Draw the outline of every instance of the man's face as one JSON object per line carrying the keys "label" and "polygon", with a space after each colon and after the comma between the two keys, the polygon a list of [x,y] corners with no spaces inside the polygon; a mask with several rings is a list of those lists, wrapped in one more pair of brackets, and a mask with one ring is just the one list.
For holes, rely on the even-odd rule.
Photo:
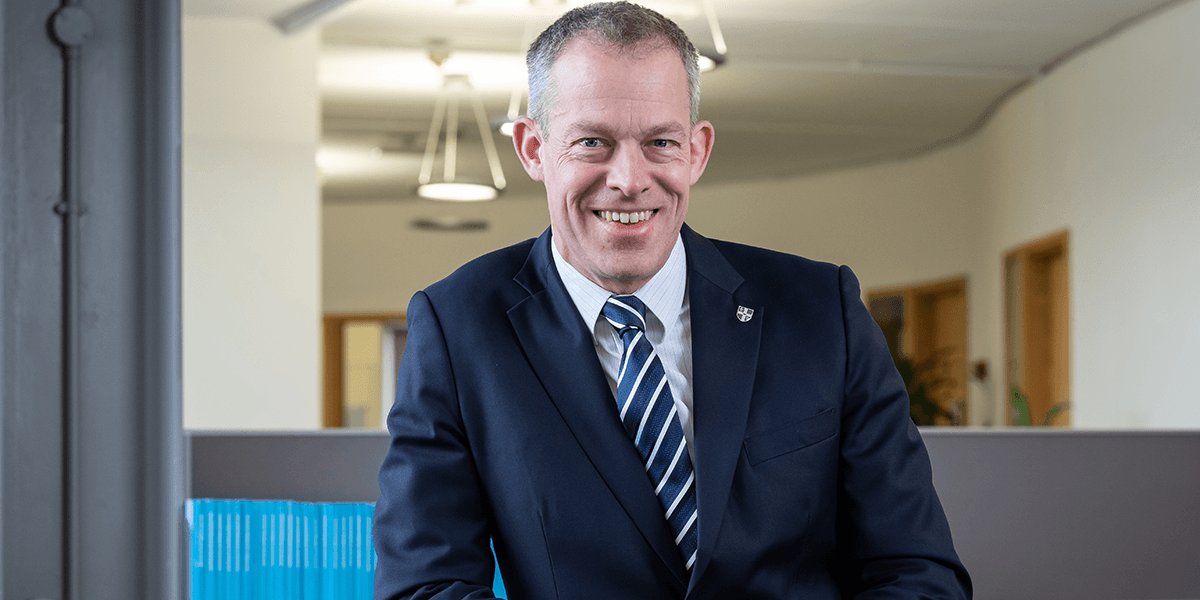
{"label": "man's face", "polygon": [[557,100],[550,112],[549,133],[542,133],[532,121],[523,118],[514,130],[514,143],[529,175],[546,185],[553,238],[560,253],[573,267],[600,286],[615,293],[632,293],[653,276],[668,259],[687,212],[689,188],[700,178],[712,148],[713,130],[707,121],[691,126],[686,74],[678,53],[668,46],[644,46],[622,50],[583,38],[567,43],[555,65]]}

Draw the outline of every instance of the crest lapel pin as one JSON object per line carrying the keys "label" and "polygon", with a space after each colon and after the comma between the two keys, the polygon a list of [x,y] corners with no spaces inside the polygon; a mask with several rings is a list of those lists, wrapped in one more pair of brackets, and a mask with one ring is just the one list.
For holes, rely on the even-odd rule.
{"label": "crest lapel pin", "polygon": [[750,308],[743,306],[738,306],[736,313],[737,319],[742,322],[746,322],[750,321],[754,314],[754,310]]}

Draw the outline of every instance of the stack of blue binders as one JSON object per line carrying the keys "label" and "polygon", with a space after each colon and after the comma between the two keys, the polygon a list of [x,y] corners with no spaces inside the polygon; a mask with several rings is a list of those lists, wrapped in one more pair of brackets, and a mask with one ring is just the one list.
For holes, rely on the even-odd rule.
{"label": "stack of blue binders", "polygon": [[[288,501],[193,499],[187,501],[185,510],[190,532],[190,572],[191,600],[371,600],[376,559],[371,536],[373,505],[368,503],[307,503]],[[497,570],[493,586],[496,597],[504,597],[503,585]]]}
{"label": "stack of blue binders", "polygon": [[191,533],[191,600],[286,600],[309,599],[332,600],[368,600],[372,597],[373,579],[376,559],[370,535],[373,510],[372,504],[327,503],[323,504],[275,501],[193,499],[188,501],[186,511]]}

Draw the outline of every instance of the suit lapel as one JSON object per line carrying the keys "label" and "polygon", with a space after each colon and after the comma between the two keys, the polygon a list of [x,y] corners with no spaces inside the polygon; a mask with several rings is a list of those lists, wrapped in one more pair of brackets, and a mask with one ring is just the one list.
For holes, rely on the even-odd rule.
{"label": "suit lapel", "polygon": [[[743,280],[711,243],[685,226],[683,233],[689,264],[689,295],[691,311],[693,379],[692,384],[699,525],[698,558],[691,577],[692,584],[699,580],[712,555],[726,506],[746,427],[758,360],[763,308],[748,297],[739,296],[739,288]],[[747,321],[745,310],[739,315],[739,308],[754,310]]]}
{"label": "suit lapel", "polygon": [[645,538],[683,585],[686,572],[663,515],[661,506],[648,482],[641,459],[620,422],[608,384],[598,361],[589,324],[585,325],[555,269],[549,246],[550,236],[548,230],[536,242],[525,265],[515,278],[531,295],[511,308],[508,315],[520,344],[531,366],[559,413],[597,471]]}

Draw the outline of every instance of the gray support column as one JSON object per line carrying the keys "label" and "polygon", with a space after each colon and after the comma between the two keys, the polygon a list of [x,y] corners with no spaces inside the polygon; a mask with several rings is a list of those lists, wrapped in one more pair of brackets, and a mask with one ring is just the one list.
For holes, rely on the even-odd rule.
{"label": "gray support column", "polygon": [[3,154],[0,265],[0,391],[3,395],[2,494],[3,561],[0,566],[5,599],[178,599],[183,589],[183,475],[180,391],[180,99],[179,12],[177,0],[72,0],[62,7],[40,0],[28,0],[3,7]]}
{"label": "gray support column", "polygon": [[0,553],[0,591],[4,599],[61,598],[64,572],[63,370],[63,219],[54,209],[62,200],[63,166],[63,63],[60,50],[47,34],[46,19],[58,6],[57,0],[0,2],[0,65],[3,87],[0,96],[0,437],[0,531],[4,541]]}
{"label": "gray support column", "polygon": [[[177,2],[148,0],[82,0],[77,4],[93,18],[94,33],[67,55],[68,109],[77,102],[76,120],[68,129],[68,148],[80,159],[72,180],[69,164],[67,182],[78,181],[78,193],[68,217],[69,264],[78,268],[68,270],[68,390],[68,599],[173,598],[180,589],[183,485],[180,355],[180,20]],[[74,69],[78,86],[70,87]]]}

